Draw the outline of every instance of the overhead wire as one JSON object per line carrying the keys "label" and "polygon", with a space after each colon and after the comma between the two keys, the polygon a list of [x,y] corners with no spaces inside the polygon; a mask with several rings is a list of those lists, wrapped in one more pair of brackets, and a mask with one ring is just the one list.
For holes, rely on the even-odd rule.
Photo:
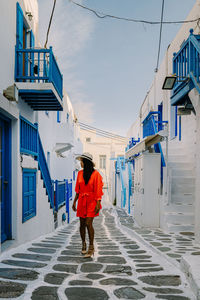
{"label": "overhead wire", "polygon": [[121,136],[107,131],[100,129],[97,128],[87,124],[81,122],[77,122],[81,125],[79,126],[83,126],[91,129],[94,130],[101,132],[105,134],[106,134],[117,137],[122,139],[126,139],[126,137]]}
{"label": "overhead wire", "polygon": [[158,49],[157,62],[155,70],[156,73],[158,70],[159,61],[160,55],[161,46],[162,34],[163,18],[164,14],[164,0],[162,0],[162,4],[161,15],[160,32],[159,37],[159,44]]}
{"label": "overhead wire", "polygon": [[91,8],[81,4],[73,0],[68,0],[72,3],[77,6],[81,7],[81,8],[89,11],[96,15],[97,17],[102,19],[106,18],[110,18],[120,20],[131,22],[139,23],[143,23],[152,25],[167,24],[176,24],[191,23],[196,22],[200,20],[200,18],[198,18],[190,20],[169,21],[162,21],[164,22],[158,21],[152,21],[136,19],[124,17],[117,16],[100,12]]}
{"label": "overhead wire", "polygon": [[49,33],[52,21],[55,8],[56,2],[56,0],[54,0],[54,2],[51,14],[49,23],[47,32],[46,39],[44,46],[45,50],[47,46]]}
{"label": "overhead wire", "polygon": [[[97,132],[96,130],[95,134],[109,139],[117,141],[121,143],[125,143],[128,141],[120,139],[116,137],[111,137],[113,136],[106,135],[100,132]],[[82,129],[80,130],[83,130],[94,133],[94,130],[87,128],[83,127],[79,127]]]}

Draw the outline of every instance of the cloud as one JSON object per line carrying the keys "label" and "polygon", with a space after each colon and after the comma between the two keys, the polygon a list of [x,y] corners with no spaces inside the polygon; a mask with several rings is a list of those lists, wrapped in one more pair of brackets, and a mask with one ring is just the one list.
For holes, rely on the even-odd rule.
{"label": "cloud", "polygon": [[[74,5],[67,0],[57,0],[52,23],[49,35],[48,46],[53,46],[53,50],[64,78],[64,85],[67,92],[78,116],[82,119],[92,122],[93,118],[93,104],[87,101],[87,96],[84,92],[85,84],[83,80],[79,78],[76,72],[77,57],[80,52],[84,50],[94,30],[95,25],[92,16]],[[41,45],[44,45],[49,21],[53,4],[53,0],[51,1],[51,5],[49,5],[50,0],[39,0],[39,15],[40,19],[39,24]]]}

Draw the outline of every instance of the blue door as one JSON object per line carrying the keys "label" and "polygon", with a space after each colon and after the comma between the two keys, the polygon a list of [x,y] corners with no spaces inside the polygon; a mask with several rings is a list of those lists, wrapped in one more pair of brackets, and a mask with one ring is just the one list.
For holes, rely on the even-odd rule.
{"label": "blue door", "polygon": [[8,122],[0,117],[0,193],[1,215],[1,242],[3,242],[8,239],[11,238],[11,145],[10,140],[11,142],[10,127],[10,122]]}

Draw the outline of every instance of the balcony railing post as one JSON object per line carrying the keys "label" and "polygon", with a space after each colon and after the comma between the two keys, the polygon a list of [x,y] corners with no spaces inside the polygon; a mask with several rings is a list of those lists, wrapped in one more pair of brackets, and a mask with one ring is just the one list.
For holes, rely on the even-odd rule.
{"label": "balcony railing post", "polygon": [[49,82],[52,82],[53,77],[52,79],[53,67],[53,56],[52,47],[50,47],[49,50]]}
{"label": "balcony railing post", "polygon": [[58,211],[58,204],[59,198],[58,200],[59,197],[58,193],[59,195],[58,187],[58,180],[56,180],[55,183],[55,210]]}

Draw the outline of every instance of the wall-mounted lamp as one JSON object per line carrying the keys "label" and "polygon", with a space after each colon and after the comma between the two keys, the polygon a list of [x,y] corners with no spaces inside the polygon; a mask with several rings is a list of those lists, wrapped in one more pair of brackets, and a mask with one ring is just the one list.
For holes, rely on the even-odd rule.
{"label": "wall-mounted lamp", "polygon": [[166,76],[166,77],[163,84],[162,89],[165,90],[172,90],[176,81],[177,77],[178,76]]}
{"label": "wall-mounted lamp", "polygon": [[26,12],[26,14],[28,17],[29,21],[32,21],[33,17],[32,13],[30,12]]}

